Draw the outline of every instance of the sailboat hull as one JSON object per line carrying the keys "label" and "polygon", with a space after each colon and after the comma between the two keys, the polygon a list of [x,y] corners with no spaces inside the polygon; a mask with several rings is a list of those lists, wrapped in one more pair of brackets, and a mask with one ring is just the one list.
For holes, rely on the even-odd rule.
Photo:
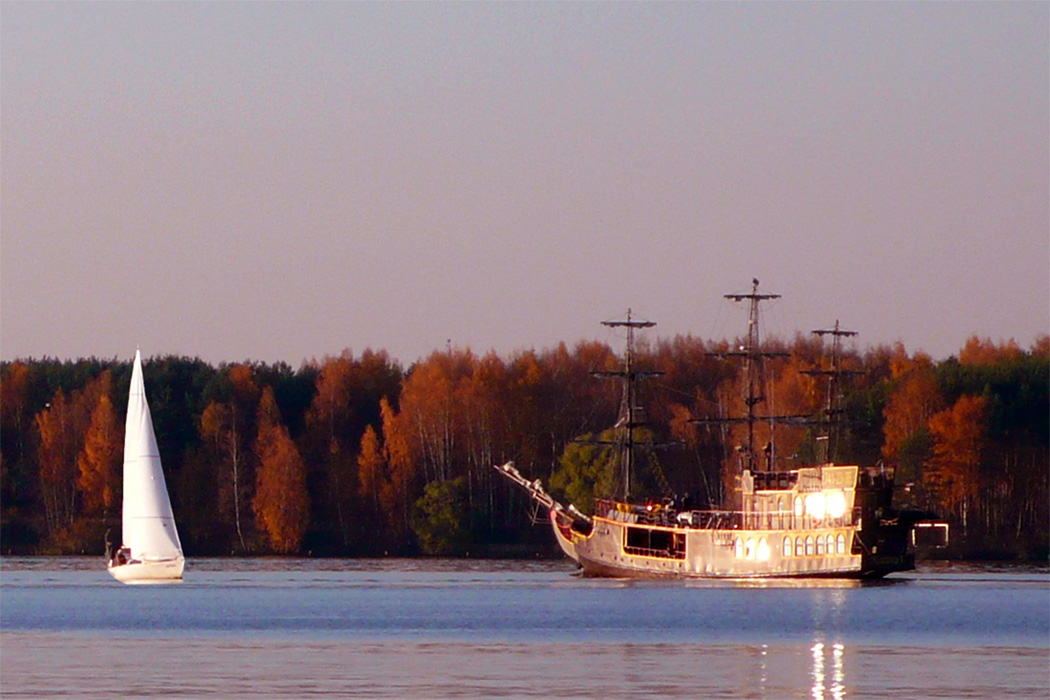
{"label": "sailboat hull", "polygon": [[172,560],[152,561],[134,561],[123,564],[116,565],[110,562],[108,568],[109,573],[117,580],[126,584],[141,584],[174,583],[181,582],[185,562],[184,558],[180,557]]}
{"label": "sailboat hull", "polygon": [[124,444],[122,514],[122,546],[108,563],[108,571],[116,579],[124,583],[161,583],[181,581],[185,563],[174,519],[143,381],[140,352],[136,349],[129,392]]}

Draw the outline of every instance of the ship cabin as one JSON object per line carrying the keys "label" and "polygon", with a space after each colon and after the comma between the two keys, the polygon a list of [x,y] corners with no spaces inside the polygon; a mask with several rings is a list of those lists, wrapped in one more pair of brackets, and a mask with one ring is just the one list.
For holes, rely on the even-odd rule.
{"label": "ship cabin", "polygon": [[835,528],[855,525],[860,516],[859,509],[855,509],[858,466],[829,465],[775,472],[751,472],[746,469],[739,478],[740,508],[738,528],[752,530],[810,530],[818,528]]}

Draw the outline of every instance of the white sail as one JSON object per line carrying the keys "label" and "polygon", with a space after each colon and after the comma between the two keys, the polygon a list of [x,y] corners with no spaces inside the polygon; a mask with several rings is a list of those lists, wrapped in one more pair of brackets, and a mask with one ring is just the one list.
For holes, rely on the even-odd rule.
{"label": "white sail", "polygon": [[[110,572],[119,580],[182,578],[183,555],[167,490],[149,408],[145,395],[140,352],[136,350],[129,395],[124,448],[122,524],[123,547],[129,563],[110,562]],[[169,566],[157,567],[150,564],[168,562]]]}

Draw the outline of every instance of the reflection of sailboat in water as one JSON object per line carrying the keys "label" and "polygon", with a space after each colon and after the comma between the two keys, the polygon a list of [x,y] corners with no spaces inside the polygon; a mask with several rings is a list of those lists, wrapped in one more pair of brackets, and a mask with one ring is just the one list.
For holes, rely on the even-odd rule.
{"label": "reflection of sailboat in water", "polygon": [[[749,302],[749,333],[745,346],[726,354],[744,359],[745,415],[692,422],[743,423],[747,429],[747,442],[740,447],[741,462],[732,501],[721,510],[696,510],[683,502],[635,503],[627,500],[599,499],[591,516],[557,502],[546,493],[538,480],[528,481],[510,463],[497,467],[506,477],[525,488],[539,505],[547,508],[556,539],[563,550],[590,576],[631,577],[765,578],[784,577],[878,578],[890,573],[914,568],[915,527],[940,525],[926,521],[930,514],[895,510],[891,504],[894,480],[892,469],[835,463],[826,458],[814,466],[777,471],[772,439],[762,459],[754,448],[758,423],[813,424],[807,416],[760,416],[756,408],[766,400],[759,387],[762,359],[780,354],[762,350],[758,332],[758,303],[780,296],[760,293],[755,279],[751,293],[726,295],[730,300]],[[616,373],[625,383],[625,397],[617,429],[624,434],[622,464],[628,489],[634,448],[633,429],[641,423],[632,385],[640,376],[631,365],[631,331],[643,323],[627,321],[628,343],[623,372]],[[832,369],[813,373],[829,377],[829,402],[836,397],[835,381],[845,373],[837,363],[838,339],[853,333],[836,328],[816,332],[834,336]],[[829,420],[838,410],[830,404],[824,412]]]}
{"label": "reflection of sailboat in water", "polygon": [[123,583],[155,583],[181,581],[184,567],[184,559],[166,486],[150,412],[145,394],[140,353],[137,349],[134,361],[129,396],[125,434],[123,474],[122,545],[108,561],[109,573]]}

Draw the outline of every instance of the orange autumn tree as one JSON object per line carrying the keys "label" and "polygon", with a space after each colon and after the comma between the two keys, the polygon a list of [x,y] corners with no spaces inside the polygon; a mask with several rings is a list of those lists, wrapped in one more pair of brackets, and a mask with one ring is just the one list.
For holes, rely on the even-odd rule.
{"label": "orange autumn tree", "polygon": [[74,516],[75,487],[76,483],[78,442],[76,432],[73,401],[67,398],[62,389],[58,389],[47,407],[36,415],[35,422],[39,437],[37,456],[40,472],[40,487],[48,536],[54,537],[72,524]]}
{"label": "orange autumn tree", "polygon": [[7,366],[0,377],[0,502],[11,503],[18,494],[18,488],[11,470],[17,470],[25,455],[27,444],[28,427],[31,420],[27,406],[29,391],[29,367],[24,363],[16,360]]}
{"label": "orange autumn tree", "polygon": [[219,498],[220,508],[226,512],[232,510],[235,529],[242,551],[247,550],[242,525],[242,513],[248,500],[243,494],[250,490],[251,478],[247,446],[259,393],[250,365],[243,364],[230,367],[228,379],[228,395],[225,400],[216,399],[209,402],[200,419],[200,434],[206,445],[216,456],[222,468],[218,474]]}
{"label": "orange autumn tree", "polygon": [[384,438],[383,457],[389,469],[389,479],[384,481],[380,490],[381,505],[386,513],[396,543],[404,545],[407,541],[409,525],[410,501],[414,500],[414,495],[419,477],[419,471],[410,440],[410,424],[404,416],[395,412],[388,400],[385,398],[381,400],[381,412]]}
{"label": "orange autumn tree", "polygon": [[309,438],[304,449],[311,455],[312,469],[311,482],[316,481],[315,490],[314,517],[331,523],[336,528],[343,546],[349,546],[351,539],[351,522],[355,495],[357,490],[353,439],[355,415],[353,409],[356,368],[356,363],[351,352],[347,349],[338,357],[325,357],[316,379],[314,397],[306,416]]}
{"label": "orange autumn tree", "polygon": [[265,534],[272,549],[279,553],[285,554],[297,551],[300,547],[309,522],[309,497],[306,486],[305,467],[299,452],[281,420],[272,387],[265,387],[258,409],[258,431],[255,448],[259,463],[256,490],[253,505],[257,527]]}
{"label": "orange autumn tree", "polygon": [[959,363],[964,366],[971,365],[991,365],[999,363],[1017,362],[1024,357],[1024,353],[1018,346],[1015,340],[1011,339],[1006,342],[995,343],[989,338],[981,338],[974,334],[966,342],[958,357]]}
{"label": "orange autumn tree", "polygon": [[943,399],[937,385],[934,364],[928,355],[917,353],[913,358],[909,358],[902,344],[898,343],[890,360],[891,378],[891,390],[884,409],[884,441],[882,449],[882,456],[889,464],[899,466],[898,482],[919,481],[922,464],[930,456],[931,442],[929,423],[932,416],[943,408]]}
{"label": "orange autumn tree", "polygon": [[374,514],[379,512],[379,496],[385,480],[385,461],[377,433],[373,427],[368,425],[362,438],[360,452],[358,456],[359,482],[359,492],[361,496],[371,507]]}
{"label": "orange autumn tree", "polygon": [[78,484],[82,497],[83,510],[85,514],[106,516],[114,506],[119,467],[122,457],[122,432],[118,425],[110,394],[111,383],[110,372],[106,370],[100,378],[101,386],[97,402],[91,414],[91,420],[78,461],[79,476]]}
{"label": "orange autumn tree", "polygon": [[967,512],[971,501],[978,495],[981,484],[980,472],[982,452],[986,441],[987,401],[984,397],[964,395],[950,408],[937,413],[930,418],[929,426],[933,441],[933,455],[925,463],[926,471],[925,476],[933,493],[943,506],[959,515],[965,529],[967,525]]}

